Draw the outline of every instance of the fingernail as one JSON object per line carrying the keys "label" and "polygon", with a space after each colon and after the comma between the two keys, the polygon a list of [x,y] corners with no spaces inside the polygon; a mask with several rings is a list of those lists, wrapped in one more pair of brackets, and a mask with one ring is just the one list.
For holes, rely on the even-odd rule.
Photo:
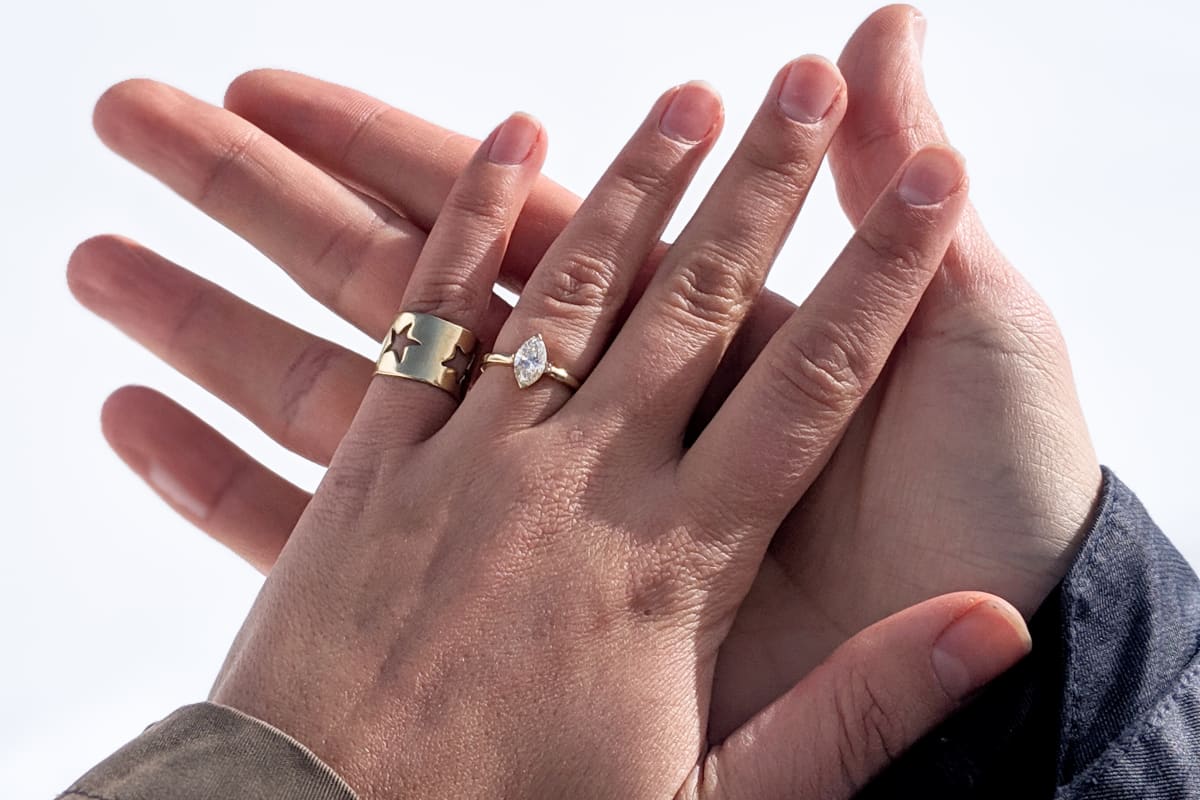
{"label": "fingernail", "polygon": [[841,89],[841,83],[838,73],[826,62],[816,58],[804,57],[790,64],[778,96],[778,103],[783,113],[793,120],[807,124],[816,123],[826,116]]}
{"label": "fingernail", "polygon": [[674,139],[689,143],[696,143],[706,138],[716,125],[721,112],[721,102],[713,89],[704,82],[689,82],[678,89],[661,116],[659,126],[662,133]]}
{"label": "fingernail", "polygon": [[914,39],[917,45],[918,53],[923,54],[924,47],[927,28],[927,21],[925,16],[918,11],[914,11],[912,18],[912,27],[911,31]]}
{"label": "fingernail", "polygon": [[515,165],[523,163],[529,156],[538,138],[541,128],[540,124],[528,115],[518,113],[511,116],[497,128],[492,137],[492,142],[488,151],[488,160],[499,165]]}
{"label": "fingernail", "polygon": [[1032,642],[1023,618],[1012,606],[1002,601],[990,599],[978,603],[948,626],[936,640],[931,656],[932,666],[939,681],[949,696],[960,700],[997,677],[1031,651]]}
{"label": "fingernail", "polygon": [[921,151],[909,162],[899,182],[898,191],[902,199],[908,204],[918,206],[935,205],[942,202],[956,190],[963,178],[963,166],[961,160],[954,151],[943,147],[932,147]]}

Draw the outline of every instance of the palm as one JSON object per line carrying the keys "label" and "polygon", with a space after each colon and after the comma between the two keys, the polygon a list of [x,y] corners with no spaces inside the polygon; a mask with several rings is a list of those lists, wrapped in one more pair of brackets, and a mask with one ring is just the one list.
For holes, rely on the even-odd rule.
{"label": "palm", "polygon": [[[1043,359],[1063,359],[1048,313],[1026,286],[1011,287],[1006,298],[965,302],[952,284],[954,264],[949,258],[883,375],[863,404],[820,478],[782,526],[721,653],[714,696],[712,735],[718,739],[783,691],[842,642],[872,622],[920,600],[953,590],[984,590],[1003,596],[1029,616],[1060,578],[1099,479],[1085,433],[1062,423],[1045,400],[1065,389],[1037,357],[1019,357],[1041,344]],[[1033,309],[1018,328],[999,313],[1019,307]]]}
{"label": "palm", "polygon": [[[717,740],[790,686],[836,646],[869,623],[921,599],[959,589],[986,590],[1007,598],[1029,617],[1066,572],[1086,525],[1100,482],[1099,467],[1080,412],[1064,344],[1047,307],[995,249],[974,212],[968,211],[956,240],[885,371],[852,422],[820,478],[781,527],[720,655],[709,736]],[[840,61],[854,99],[830,156],[840,197],[850,219],[857,222],[894,169],[919,146],[945,137],[923,89],[913,12],[893,6],[873,15],[853,36]]]}

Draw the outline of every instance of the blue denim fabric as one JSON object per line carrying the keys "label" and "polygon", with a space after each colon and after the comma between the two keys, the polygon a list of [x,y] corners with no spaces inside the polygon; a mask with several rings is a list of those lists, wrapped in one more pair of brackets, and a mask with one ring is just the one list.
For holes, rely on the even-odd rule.
{"label": "blue denim fabric", "polygon": [[1114,800],[1121,798],[1200,798],[1200,580],[1162,533],[1129,489],[1105,468],[1101,502],[1095,523],[1066,577],[1029,623],[1035,645],[1031,655],[978,695],[972,703],[927,736],[859,794],[859,798],[1057,798],[1061,800]]}

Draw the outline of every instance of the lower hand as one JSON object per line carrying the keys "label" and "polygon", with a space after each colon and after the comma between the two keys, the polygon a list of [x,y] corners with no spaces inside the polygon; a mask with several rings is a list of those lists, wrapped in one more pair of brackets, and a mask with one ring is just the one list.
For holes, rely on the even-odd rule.
{"label": "lower hand", "polygon": [[[787,519],[720,659],[713,719],[715,741],[782,692],[853,631],[921,598],[968,587],[982,587],[1011,598],[1027,616],[1059,579],[1083,530],[1099,478],[1055,327],[1044,308],[971,222],[962,228],[911,329],[882,381],[901,390],[876,390],[852,424],[846,441],[799,511]],[[111,145],[159,175],[277,259],[311,291],[376,337],[388,325],[400,285],[393,268],[412,263],[470,143],[342,89],[288,74],[257,72],[234,84],[229,106],[310,160],[406,210],[402,219],[386,206],[355,196],[234,116],[146,83],[124,87],[98,108],[98,125]],[[80,296],[218,393],[292,448],[327,463],[359,402],[369,363],[280,324],[142,249],[102,239],[79,251],[72,267]],[[171,489],[191,489],[175,506],[264,569],[273,561],[309,497],[258,465],[182,409],[143,389],[116,394],[106,410],[106,428],[115,447],[145,475],[150,463],[172,475]],[[834,164],[844,202],[857,221],[886,178],[919,142],[941,140],[936,120],[918,83],[907,9],[888,9],[867,21],[846,51],[851,100],[849,116],[835,140]],[[505,265],[510,283],[521,280],[577,207],[573,197],[544,180],[526,208]],[[765,292],[725,364],[706,405],[712,409],[794,307]],[[293,354],[286,374],[242,343],[268,330],[274,351]],[[361,122],[350,110],[370,111],[372,123],[345,148]],[[977,424],[944,426],[947,413],[959,414]],[[269,220],[295,218],[295,226],[264,225],[263,207]],[[305,195],[322,197],[320,213],[302,202]],[[896,477],[935,475],[912,486]],[[868,497],[861,507],[846,506],[843,497]],[[181,152],[170,154],[149,143],[166,141]],[[876,425],[899,436],[865,436]],[[811,558],[827,566],[824,572],[806,568]]]}
{"label": "lower hand", "polygon": [[[719,103],[706,87],[688,84],[665,95],[540,262],[496,338],[496,350],[510,354],[535,331],[543,335],[556,366],[585,380],[575,394],[547,378],[519,390],[507,369],[483,372],[460,406],[439,388],[385,376],[375,378],[321,485],[294,530],[225,663],[211,697],[275,725],[315,750],[365,797],[850,797],[889,758],[1028,650],[1028,635],[1016,610],[978,593],[942,597],[894,617],[853,641],[715,749],[706,746],[716,658],[777,527],[812,482],[884,363],[944,254],[966,198],[961,162],[948,148],[925,148],[901,168],[808,301],[787,321],[689,449],[681,436],[768,271],[843,110],[839,78],[830,65],[806,58],[785,68],[730,162],[622,325],[618,317],[636,276],[720,124]],[[476,330],[487,320],[489,297],[511,229],[544,155],[544,137],[534,121],[517,115],[485,141],[454,188],[417,261],[400,307]],[[389,339],[399,353],[423,333]],[[853,368],[856,382],[833,380]]]}

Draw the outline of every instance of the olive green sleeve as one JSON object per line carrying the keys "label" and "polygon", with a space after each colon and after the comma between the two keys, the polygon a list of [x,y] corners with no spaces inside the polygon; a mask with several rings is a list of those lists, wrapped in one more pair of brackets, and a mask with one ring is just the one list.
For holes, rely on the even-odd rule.
{"label": "olive green sleeve", "polygon": [[212,798],[268,800],[357,800],[356,795],[342,779],[303,745],[278,729],[234,709],[208,702],[183,707],[150,727],[84,775],[58,797],[62,800],[208,800]]}

